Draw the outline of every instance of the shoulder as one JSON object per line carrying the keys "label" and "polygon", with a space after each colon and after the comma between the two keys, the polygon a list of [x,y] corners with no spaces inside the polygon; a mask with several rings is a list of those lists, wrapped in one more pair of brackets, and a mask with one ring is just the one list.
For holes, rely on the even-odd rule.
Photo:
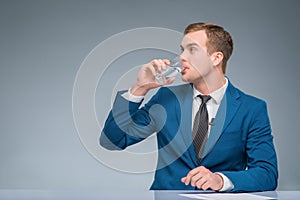
{"label": "shoulder", "polygon": [[267,105],[266,101],[256,96],[245,92],[229,83],[228,87],[228,91],[227,92],[232,96],[239,100],[242,104],[243,105],[249,108],[255,108],[260,109],[258,108],[266,107]]}
{"label": "shoulder", "polygon": [[266,105],[266,101],[262,99],[259,97],[246,93],[240,90],[239,91],[240,93],[243,98],[242,97],[243,102],[247,104],[262,105]]}
{"label": "shoulder", "polygon": [[230,82],[229,81],[228,87],[227,89],[230,94],[234,96],[242,98],[243,101],[258,102],[256,103],[260,102],[264,102],[266,101],[254,95],[247,93],[236,87]]}

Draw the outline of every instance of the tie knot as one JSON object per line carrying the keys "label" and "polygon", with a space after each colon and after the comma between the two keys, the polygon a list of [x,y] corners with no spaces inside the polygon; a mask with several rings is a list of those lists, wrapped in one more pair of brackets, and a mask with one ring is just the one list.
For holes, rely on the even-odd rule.
{"label": "tie knot", "polygon": [[202,103],[207,103],[211,98],[211,96],[207,95],[198,95],[198,97],[200,97],[202,101]]}

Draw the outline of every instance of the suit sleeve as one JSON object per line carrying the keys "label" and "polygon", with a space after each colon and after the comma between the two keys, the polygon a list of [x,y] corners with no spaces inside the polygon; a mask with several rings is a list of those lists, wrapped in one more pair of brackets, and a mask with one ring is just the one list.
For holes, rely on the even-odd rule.
{"label": "suit sleeve", "polygon": [[234,185],[234,189],[232,189],[232,192],[249,191],[259,191],[272,190],[276,189],[277,185],[278,174],[277,165],[277,159],[275,149],[273,143],[273,138],[271,134],[271,129],[269,120],[267,112],[267,107],[265,102],[260,101],[257,105],[252,115],[251,123],[249,127],[246,146],[247,166],[246,170],[240,171],[229,171],[221,172],[225,175],[231,180]]}
{"label": "suit sleeve", "polygon": [[100,145],[110,150],[118,150],[125,149],[126,147],[141,141],[149,136],[156,131],[155,121],[151,115],[150,111],[151,106],[156,103],[156,96],[152,97],[152,98],[144,107],[140,108],[141,102],[139,103],[131,102],[122,97],[122,92],[118,92],[111,111],[110,112],[106,121],[100,137]]}

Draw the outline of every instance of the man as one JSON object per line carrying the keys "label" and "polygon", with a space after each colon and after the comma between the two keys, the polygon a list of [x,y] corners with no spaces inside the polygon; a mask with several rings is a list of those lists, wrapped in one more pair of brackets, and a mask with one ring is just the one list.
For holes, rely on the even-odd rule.
{"label": "man", "polygon": [[158,162],[154,180],[151,189],[197,189],[234,192],[241,191],[257,191],[274,190],[277,186],[278,173],[277,168],[277,161],[269,119],[265,102],[242,92],[233,86],[225,75],[227,62],[232,53],[233,43],[230,34],[218,25],[205,23],[195,23],[189,25],[185,30],[181,46],[182,51],[180,58],[183,69],[182,78],[187,84],[165,87],[161,87],[146,105],[140,108],[143,98],[149,90],[172,83],[175,78],[170,78],[165,84],[159,84],[155,79],[155,74],[167,68],[170,63],[166,60],[157,59],[145,65],[140,69],[136,83],[127,91],[123,91],[118,93],[112,109],[107,119],[100,138],[100,145],[113,150],[123,149],[144,139],[153,133],[157,131],[158,155]]}

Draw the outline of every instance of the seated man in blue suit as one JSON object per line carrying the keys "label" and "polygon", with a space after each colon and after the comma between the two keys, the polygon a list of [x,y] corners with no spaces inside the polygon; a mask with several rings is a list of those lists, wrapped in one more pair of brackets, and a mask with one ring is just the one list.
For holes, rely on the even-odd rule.
{"label": "seated man in blue suit", "polygon": [[[266,104],[264,101],[246,94],[233,86],[225,74],[227,62],[233,52],[233,42],[230,34],[218,25],[205,23],[195,23],[189,25],[185,30],[181,45],[182,52],[180,58],[183,69],[181,73],[183,80],[188,83],[175,86],[165,86],[174,82],[174,78],[168,79],[165,83],[161,84],[155,81],[155,74],[168,67],[170,61],[158,59],[146,64],[140,69],[136,83],[127,91],[121,91],[117,95],[111,111],[107,119],[100,138],[100,144],[107,149],[116,150],[124,149],[128,146],[141,141],[156,132],[158,148],[158,161],[154,179],[151,189],[158,190],[166,189],[183,190],[197,189],[233,192],[259,191],[272,190],[276,189],[278,176],[277,161]],[[161,87],[145,106],[140,106],[146,93],[152,89]]]}

